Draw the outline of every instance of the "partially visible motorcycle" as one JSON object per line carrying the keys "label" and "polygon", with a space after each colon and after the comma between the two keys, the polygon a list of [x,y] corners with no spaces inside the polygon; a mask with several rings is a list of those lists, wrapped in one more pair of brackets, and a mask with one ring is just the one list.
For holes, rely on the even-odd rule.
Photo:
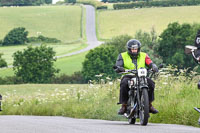
{"label": "partially visible motorcycle", "polygon": [[[199,60],[200,61],[200,59],[199,59],[200,57],[197,57],[195,56],[195,52],[197,49],[197,47],[189,45],[188,45],[186,46],[185,47],[185,53],[188,54],[192,54],[193,57],[195,61],[199,64],[200,64]],[[194,107],[195,110],[200,113],[200,108]],[[200,80],[197,86],[198,86],[198,89],[200,89]],[[198,122],[200,126],[200,116]]]}
{"label": "partially visible motorcycle", "polygon": [[137,119],[139,118],[141,126],[142,125],[146,125],[148,124],[149,114],[149,100],[148,91],[149,89],[147,81],[147,77],[152,77],[154,73],[151,69],[147,70],[146,68],[142,68],[138,69],[137,68],[133,70],[125,70],[125,72],[121,72],[120,74],[128,75],[132,77],[131,78],[128,82],[128,85],[130,89],[128,93],[129,93],[129,98],[127,104],[127,111],[124,115],[128,120],[129,124],[135,124],[136,120]]}
{"label": "partially visible motorcycle", "polygon": [[1,106],[2,95],[0,93],[0,111],[2,111]]}

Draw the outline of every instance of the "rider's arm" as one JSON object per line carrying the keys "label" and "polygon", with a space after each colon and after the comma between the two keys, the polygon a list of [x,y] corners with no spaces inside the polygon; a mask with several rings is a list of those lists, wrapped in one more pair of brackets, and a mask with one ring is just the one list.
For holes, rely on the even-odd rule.
{"label": "rider's arm", "polygon": [[146,55],[145,62],[148,67],[152,68],[152,69],[154,72],[158,72],[158,66],[157,68],[156,63],[155,65],[147,54]]}
{"label": "rider's arm", "polygon": [[145,63],[149,68],[152,63],[153,63],[149,56],[146,54],[145,61]]}
{"label": "rider's arm", "polygon": [[117,66],[116,70],[115,68],[114,70],[118,73],[123,71],[124,70],[123,65],[124,67],[124,62],[122,57],[121,54],[119,54],[117,59],[116,62],[115,66]]}

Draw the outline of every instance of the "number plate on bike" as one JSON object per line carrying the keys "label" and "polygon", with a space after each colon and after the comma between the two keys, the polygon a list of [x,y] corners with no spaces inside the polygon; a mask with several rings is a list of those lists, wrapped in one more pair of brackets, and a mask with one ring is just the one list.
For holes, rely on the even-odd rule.
{"label": "number plate on bike", "polygon": [[144,77],[142,76],[146,77],[147,75],[147,70],[145,68],[142,68],[138,69],[138,76],[140,77]]}

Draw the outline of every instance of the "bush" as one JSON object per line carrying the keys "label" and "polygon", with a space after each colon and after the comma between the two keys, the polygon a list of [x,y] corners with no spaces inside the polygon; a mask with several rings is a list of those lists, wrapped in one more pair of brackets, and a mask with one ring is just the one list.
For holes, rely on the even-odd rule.
{"label": "bush", "polygon": [[29,43],[32,42],[38,42],[51,43],[60,43],[61,41],[55,38],[53,38],[45,37],[41,35],[37,37],[29,37],[27,42]]}
{"label": "bush", "polygon": [[28,32],[27,30],[26,32],[24,27],[20,27],[12,29],[8,34],[7,34],[3,40],[3,45],[13,45],[13,44],[15,45],[20,44],[24,44],[27,40]]}
{"label": "bush", "polygon": [[[198,5],[200,4],[200,0],[165,0],[161,1],[152,1],[146,2],[142,1],[129,3],[121,4],[113,4],[113,8],[116,9],[121,9],[136,8],[151,7],[164,7],[179,6],[185,6]],[[113,2],[113,0],[108,0],[108,2]],[[117,2],[122,1],[124,0],[117,0]]]}
{"label": "bush", "polygon": [[97,6],[96,10],[97,8],[97,10],[102,9],[107,9],[109,7],[105,6]]}
{"label": "bush", "polygon": [[4,54],[0,53],[0,68],[5,67],[7,67],[7,63],[3,58],[2,60],[2,55]]}
{"label": "bush", "polygon": [[80,72],[75,72],[74,74],[70,76],[65,74],[58,76],[57,76],[54,78],[53,79],[51,83],[58,84],[79,84],[86,83],[83,77],[82,72],[78,71]]}
{"label": "bush", "polygon": [[2,85],[15,84],[23,84],[24,83],[22,79],[20,77],[14,76],[9,76],[4,78],[0,77],[0,84]]}
{"label": "bush", "polygon": [[26,49],[23,50],[25,51],[18,51],[13,54],[14,60],[13,64],[15,73],[16,76],[22,78],[23,82],[26,83],[49,83],[51,80],[55,75],[55,73],[58,73],[58,70],[54,68],[53,63],[57,60],[53,57],[55,56],[55,51],[54,53],[53,48],[47,47],[44,45],[39,46],[41,47],[36,47],[34,48],[30,46]]}
{"label": "bush", "polygon": [[102,75],[100,78],[105,79],[107,78],[105,77],[109,77],[116,78],[117,76],[117,75],[112,68],[115,63],[117,56],[118,53],[116,51],[114,47],[110,46],[102,46],[89,51],[89,53],[87,54],[83,63],[83,68],[82,70],[84,78],[86,81],[93,80],[98,80],[100,77],[96,75]]}

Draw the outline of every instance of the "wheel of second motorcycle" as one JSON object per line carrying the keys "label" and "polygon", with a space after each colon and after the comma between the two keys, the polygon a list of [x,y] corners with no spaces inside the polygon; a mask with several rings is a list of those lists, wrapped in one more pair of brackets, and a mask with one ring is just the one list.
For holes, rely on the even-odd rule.
{"label": "wheel of second motorcycle", "polygon": [[136,118],[135,117],[131,117],[133,118],[128,119],[129,124],[135,124],[136,120]]}

